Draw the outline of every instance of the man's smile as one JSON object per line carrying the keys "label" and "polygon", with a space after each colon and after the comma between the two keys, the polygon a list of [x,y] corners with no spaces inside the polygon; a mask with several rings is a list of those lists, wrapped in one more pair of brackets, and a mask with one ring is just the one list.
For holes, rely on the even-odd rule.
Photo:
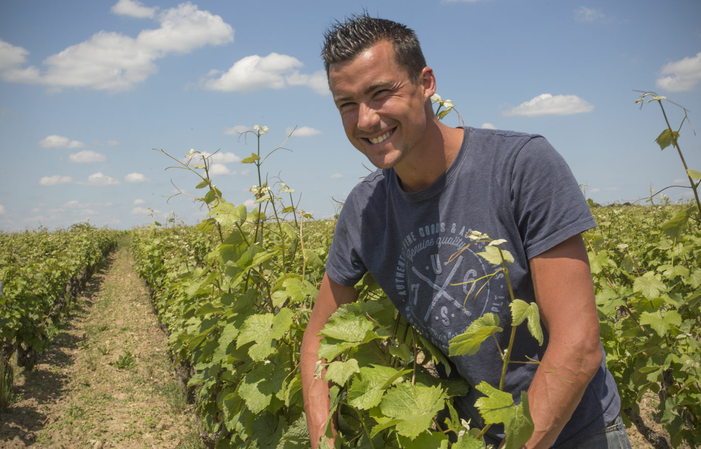
{"label": "man's smile", "polygon": [[372,144],[378,144],[384,141],[390,137],[393,134],[394,130],[393,128],[392,130],[388,131],[385,133],[379,136],[371,138],[367,138],[368,141]]}

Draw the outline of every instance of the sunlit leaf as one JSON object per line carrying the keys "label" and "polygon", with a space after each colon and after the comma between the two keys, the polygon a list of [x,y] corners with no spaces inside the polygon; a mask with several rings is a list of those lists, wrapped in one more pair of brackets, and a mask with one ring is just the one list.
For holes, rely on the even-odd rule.
{"label": "sunlit leaf", "polygon": [[482,343],[491,336],[504,330],[499,325],[499,317],[495,314],[486,312],[483,316],[472,322],[466,331],[450,340],[449,351],[449,356],[473,355],[479,350]]}
{"label": "sunlit leaf", "polygon": [[408,383],[401,383],[387,392],[383,398],[380,407],[383,414],[393,420],[397,420],[396,429],[399,434],[413,439],[431,426],[436,413],[444,408],[447,396],[439,387],[426,387],[418,385],[414,386]]}
{"label": "sunlit leaf", "polygon": [[653,272],[647,272],[642,276],[635,279],[633,287],[633,291],[642,293],[647,299],[654,299],[660,296],[661,293],[666,291],[667,287],[659,280],[655,276]]}
{"label": "sunlit leaf", "polygon": [[398,370],[391,367],[374,365],[371,367],[364,367],[360,368],[360,375],[354,379],[349,390],[348,397],[348,403],[352,406],[357,408],[366,410],[376,406],[380,403],[384,391],[388,388],[404,374],[409,371]]}
{"label": "sunlit leaf", "polygon": [[669,146],[675,141],[677,140],[679,135],[678,131],[671,131],[667,128],[657,137],[656,141],[660,147],[661,150],[663,150]]}
{"label": "sunlit leaf", "polygon": [[505,423],[505,429],[506,437],[503,449],[520,449],[530,438],[534,430],[534,424],[531,417],[529,407],[528,396],[526,392],[522,390],[521,395],[521,404],[517,407],[514,415],[509,421]]}
{"label": "sunlit leaf", "polygon": [[325,380],[333,382],[339,385],[344,385],[353,374],[361,372],[356,359],[349,359],[347,362],[335,361],[329,364],[326,371]]}
{"label": "sunlit leaf", "polygon": [[501,391],[483,381],[474,388],[486,395],[486,397],[480,397],[475,403],[486,424],[508,423],[516,414],[516,407],[511,393]]}
{"label": "sunlit leaf", "polygon": [[701,172],[691,169],[687,169],[686,171],[690,178],[697,180],[701,180]]}

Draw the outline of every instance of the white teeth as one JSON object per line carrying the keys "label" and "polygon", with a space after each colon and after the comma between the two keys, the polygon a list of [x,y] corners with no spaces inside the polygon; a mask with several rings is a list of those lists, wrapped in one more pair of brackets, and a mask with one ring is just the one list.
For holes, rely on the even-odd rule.
{"label": "white teeth", "polygon": [[368,139],[372,144],[376,144],[380,143],[390,137],[391,133],[391,131],[390,131],[378,137]]}

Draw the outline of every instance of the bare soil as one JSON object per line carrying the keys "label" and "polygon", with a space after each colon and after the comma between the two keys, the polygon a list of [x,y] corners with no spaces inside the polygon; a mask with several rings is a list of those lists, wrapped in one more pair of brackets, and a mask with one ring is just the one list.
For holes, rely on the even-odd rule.
{"label": "bare soil", "polygon": [[167,338],[158,327],[156,317],[152,311],[145,285],[135,272],[127,241],[122,241],[118,250],[111,255],[105,267],[93,276],[87,288],[60,325],[49,349],[39,357],[38,363],[31,372],[15,372],[16,399],[14,404],[0,414],[0,448],[103,448],[202,448],[195,415],[174,378],[172,365],[167,354]]}

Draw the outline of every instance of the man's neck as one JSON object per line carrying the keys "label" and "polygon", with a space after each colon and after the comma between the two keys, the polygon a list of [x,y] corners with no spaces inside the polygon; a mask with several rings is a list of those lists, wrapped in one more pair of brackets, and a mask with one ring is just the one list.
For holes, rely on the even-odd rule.
{"label": "man's neck", "polygon": [[418,156],[399,166],[395,166],[395,171],[400,180],[402,189],[406,192],[415,192],[427,188],[439,179],[448,169],[460,151],[464,135],[463,129],[446,126],[439,122],[435,122],[435,126],[431,127],[426,140],[428,142]]}

